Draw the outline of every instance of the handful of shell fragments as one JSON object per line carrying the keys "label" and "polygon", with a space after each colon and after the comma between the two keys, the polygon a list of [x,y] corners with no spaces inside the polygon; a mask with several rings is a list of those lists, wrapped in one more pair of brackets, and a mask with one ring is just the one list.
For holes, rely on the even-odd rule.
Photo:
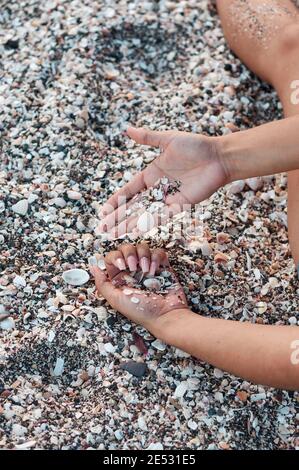
{"label": "handful of shell fragments", "polygon": [[171,289],[175,288],[177,284],[176,280],[172,272],[166,269],[155,276],[152,276],[148,274],[145,274],[141,271],[136,271],[135,273],[121,272],[113,279],[112,283],[117,287],[125,286],[124,293],[126,295],[131,295],[134,291],[131,289],[136,289],[144,291],[148,291],[161,294],[165,294]]}

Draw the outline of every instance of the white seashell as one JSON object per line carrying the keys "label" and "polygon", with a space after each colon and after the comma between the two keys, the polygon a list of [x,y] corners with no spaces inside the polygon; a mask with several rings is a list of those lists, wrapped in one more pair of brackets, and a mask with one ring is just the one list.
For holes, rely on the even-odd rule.
{"label": "white seashell", "polygon": [[182,398],[188,390],[188,385],[186,381],[183,381],[177,386],[175,391],[174,394],[174,398]]}
{"label": "white seashell", "polygon": [[124,274],[123,277],[122,277],[125,282],[129,285],[136,285],[137,283],[136,279],[133,277],[127,274]]}
{"label": "white seashell", "polygon": [[153,290],[160,290],[162,286],[161,282],[156,278],[148,278],[143,281],[143,285],[148,289]]}
{"label": "white seashell", "polygon": [[241,209],[238,214],[238,218],[242,221],[240,222],[246,223],[248,220],[248,211],[245,209]]}
{"label": "white seashell", "polygon": [[13,282],[13,284],[17,287],[25,287],[26,285],[26,280],[22,277],[17,275],[14,279]]}
{"label": "white seashell", "polygon": [[242,192],[245,186],[245,182],[242,180],[238,180],[240,181],[235,181],[230,185],[228,190],[229,194],[238,194],[238,193]]}
{"label": "white seashell", "polygon": [[256,308],[259,314],[262,314],[266,312],[268,307],[267,304],[268,303],[263,302],[259,302],[256,304]]}
{"label": "white seashell", "polygon": [[158,201],[163,200],[164,195],[161,189],[159,188],[154,188],[152,192],[154,198]]}
{"label": "white seashell", "polygon": [[138,219],[137,223],[137,227],[140,232],[145,233],[152,229],[154,226],[155,225],[154,218],[149,212],[144,212]]}
{"label": "white seashell", "polygon": [[256,191],[262,187],[263,186],[263,182],[262,178],[258,177],[253,177],[255,178],[250,178],[245,180],[245,182],[248,186],[248,187],[254,191]]}
{"label": "white seashell", "polygon": [[29,205],[27,200],[25,199],[18,201],[17,203],[12,206],[12,210],[17,214],[22,215],[24,216],[27,213]]}
{"label": "white seashell", "polygon": [[140,299],[136,297],[131,297],[131,299],[130,299],[132,303],[137,304],[140,302]]}
{"label": "white seashell", "polygon": [[129,289],[125,288],[123,291],[124,296],[125,295],[129,295],[133,294],[133,291]]}
{"label": "white seashell", "polygon": [[151,343],[151,347],[153,347],[159,351],[165,351],[166,347],[166,344],[157,339],[156,341],[155,339],[155,341]]}
{"label": "white seashell", "polygon": [[54,340],[55,336],[55,331],[51,330],[50,329],[48,336],[47,341],[48,339],[49,344],[50,343]]}
{"label": "white seashell", "polygon": [[81,193],[77,191],[69,190],[68,192],[67,190],[67,195],[70,200],[80,200],[82,198],[82,194]]}
{"label": "white seashell", "polygon": [[235,298],[231,295],[229,295],[225,297],[224,302],[224,307],[225,309],[229,309],[234,304],[235,300]]}
{"label": "white seashell", "polygon": [[102,270],[106,270],[106,267],[105,262],[103,258],[100,258],[97,263],[97,264],[99,268],[100,269]]}
{"label": "white seashell", "polygon": [[76,286],[80,286],[88,282],[89,278],[89,274],[85,271],[82,269],[72,269],[64,272],[62,276],[63,280],[68,284]]}
{"label": "white seashell", "polygon": [[15,323],[12,317],[7,317],[9,318],[6,318],[0,322],[0,326],[2,330],[11,330],[15,328]]}
{"label": "white seashell", "polygon": [[60,376],[62,374],[64,366],[64,359],[60,357],[58,357],[56,361],[56,363],[53,372],[53,376]]}

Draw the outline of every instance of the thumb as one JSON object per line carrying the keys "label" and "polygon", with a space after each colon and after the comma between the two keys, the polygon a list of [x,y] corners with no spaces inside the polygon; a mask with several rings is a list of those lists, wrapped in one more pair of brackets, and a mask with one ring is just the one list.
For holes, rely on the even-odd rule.
{"label": "thumb", "polygon": [[169,139],[169,133],[166,131],[154,131],[143,128],[128,127],[127,132],[128,136],[132,139],[139,144],[146,145],[154,147],[160,147],[164,149],[168,145]]}

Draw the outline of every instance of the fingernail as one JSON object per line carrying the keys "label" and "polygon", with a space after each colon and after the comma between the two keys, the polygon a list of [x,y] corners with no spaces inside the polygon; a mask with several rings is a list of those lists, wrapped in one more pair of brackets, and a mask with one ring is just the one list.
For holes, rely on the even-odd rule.
{"label": "fingernail", "polygon": [[116,260],[115,263],[119,270],[126,270],[126,265],[123,259],[120,258]]}
{"label": "fingernail", "polygon": [[97,266],[97,260],[95,256],[93,256],[89,258],[88,261],[90,266]]}
{"label": "fingernail", "polygon": [[105,262],[103,258],[100,258],[97,262],[97,266],[98,266],[100,270],[105,270],[106,268]]}
{"label": "fingernail", "polygon": [[150,267],[150,269],[149,274],[151,275],[155,275],[156,270],[157,266],[157,263],[154,261],[152,261]]}
{"label": "fingernail", "polygon": [[150,267],[148,258],[144,257],[142,257],[140,261],[140,265],[142,270],[144,273],[149,272]]}
{"label": "fingernail", "polygon": [[131,271],[136,271],[137,269],[137,261],[135,257],[135,256],[130,255],[127,259],[127,263],[130,270]]}

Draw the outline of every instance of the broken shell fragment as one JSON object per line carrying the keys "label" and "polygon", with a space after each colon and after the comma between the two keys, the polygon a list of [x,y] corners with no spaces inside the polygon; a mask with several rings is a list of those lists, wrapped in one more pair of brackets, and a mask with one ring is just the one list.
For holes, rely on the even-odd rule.
{"label": "broken shell fragment", "polygon": [[68,284],[75,286],[80,286],[88,282],[89,278],[89,274],[87,272],[82,269],[72,269],[64,272],[62,275],[63,280]]}
{"label": "broken shell fragment", "polygon": [[160,290],[162,286],[162,283],[158,280],[160,279],[154,278],[148,278],[143,281],[143,284],[147,289],[152,290]]}
{"label": "broken shell fragment", "polygon": [[228,309],[233,306],[234,302],[235,302],[235,298],[231,295],[229,295],[225,297],[224,302],[224,308],[227,309]]}
{"label": "broken shell fragment", "polygon": [[105,270],[106,268],[105,262],[103,258],[100,258],[97,262],[97,264],[100,270]]}
{"label": "broken shell fragment", "polygon": [[262,314],[266,312],[268,308],[267,303],[263,302],[258,302],[256,305],[256,307],[257,313]]}
{"label": "broken shell fragment", "polygon": [[124,290],[123,288],[123,294],[128,296],[129,295],[133,294],[133,291],[130,289],[125,288]]}
{"label": "broken shell fragment", "polygon": [[242,180],[238,180],[240,181],[235,181],[230,185],[228,190],[229,194],[236,194],[240,193],[244,190],[245,184],[246,183]]}
{"label": "broken shell fragment", "polygon": [[246,183],[248,187],[254,191],[256,191],[262,187],[263,183],[263,182],[262,178],[258,177],[253,177],[255,178],[250,178],[245,180]]}
{"label": "broken shell fragment", "polygon": [[140,299],[136,297],[131,297],[131,299],[130,299],[132,303],[137,304],[140,302]]}
{"label": "broken shell fragment", "polygon": [[222,245],[228,243],[230,239],[229,235],[227,233],[221,232],[222,233],[218,233],[216,237],[217,243],[218,243]]}

